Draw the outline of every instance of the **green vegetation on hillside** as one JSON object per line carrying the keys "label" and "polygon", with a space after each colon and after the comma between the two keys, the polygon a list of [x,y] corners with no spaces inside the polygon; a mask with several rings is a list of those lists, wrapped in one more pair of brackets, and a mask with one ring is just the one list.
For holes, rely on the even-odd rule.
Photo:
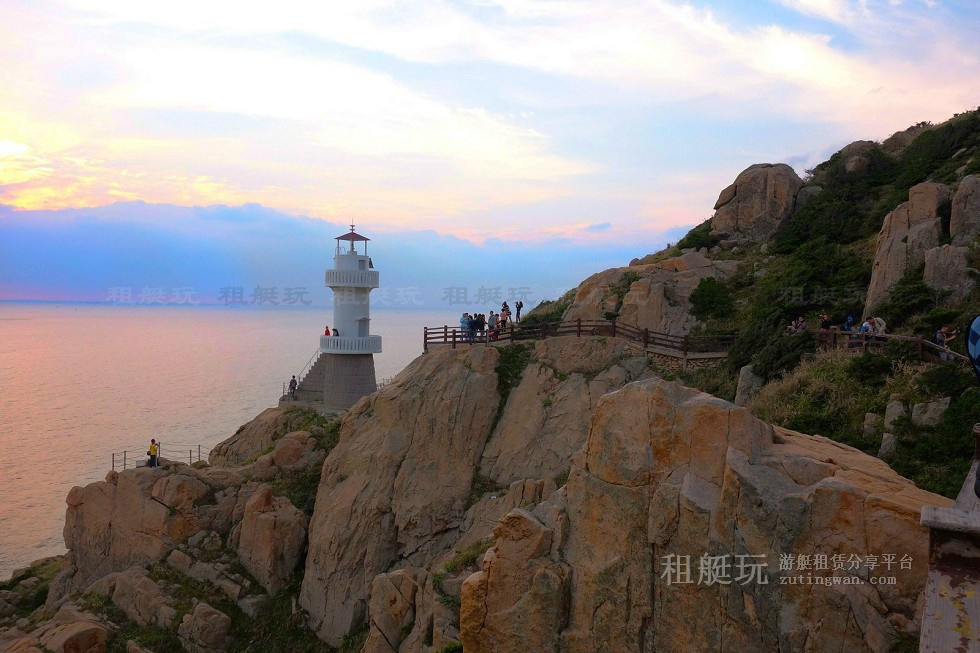
{"label": "green vegetation on hillside", "polygon": [[575,293],[575,289],[571,289],[562,295],[559,299],[554,301],[548,300],[543,301],[522,317],[521,325],[524,326],[560,321],[565,312],[571,305],[574,299]]}
{"label": "green vegetation on hillside", "polygon": [[[878,236],[886,215],[907,199],[910,187],[925,181],[954,183],[967,174],[980,173],[980,110],[963,114],[938,126],[917,125],[918,135],[898,154],[892,142],[855,146],[808,171],[807,186],[820,187],[795,214],[785,220],[767,244],[744,247],[733,257],[741,263],[737,272],[724,281],[703,280],[691,297],[692,314],[701,321],[696,333],[738,333],[728,359],[727,374],[683,373],[680,379],[730,399],[740,367],[752,363],[754,372],[770,383],[752,405],[761,417],[792,429],[825,435],[876,455],[881,442],[881,432],[866,436],[862,428],[866,412],[882,414],[891,394],[897,394],[910,405],[949,395],[952,405],[936,427],[896,427],[897,447],[891,466],[923,487],[952,497],[958,491],[972,455],[971,424],[980,421],[980,404],[975,380],[958,365],[923,366],[908,345],[890,344],[884,355],[865,354],[856,357],[840,352],[820,352],[817,341],[809,335],[786,335],[787,324],[803,315],[813,332],[823,312],[829,313],[832,324],[841,325],[848,315],[861,318]],[[887,299],[872,310],[887,321],[890,332],[929,337],[945,323],[965,333],[970,321],[980,310],[980,288],[955,305],[950,303],[948,293],[934,291],[923,283],[923,267],[909,270]],[[709,222],[694,227],[678,246],[708,246]],[[938,208],[942,226],[941,243],[949,243],[950,202]],[[968,251],[969,266],[980,270],[980,246]],[[952,347],[963,352],[962,337]],[[852,156],[864,157],[855,167]]]}
{"label": "green vegetation on hillside", "polygon": [[676,244],[677,249],[684,249],[688,248],[699,249],[706,247],[710,249],[719,243],[722,238],[711,234],[711,221],[709,219],[694,228]]}
{"label": "green vegetation on hillside", "polygon": [[[274,494],[287,497],[292,504],[304,512],[308,517],[312,515],[322,470],[322,465],[314,465],[295,472],[285,471],[272,483],[272,490]],[[339,441],[340,420],[326,418],[315,411],[307,408],[294,407],[289,410],[303,426],[300,430],[308,430],[316,442],[316,449],[322,450],[328,455]]]}

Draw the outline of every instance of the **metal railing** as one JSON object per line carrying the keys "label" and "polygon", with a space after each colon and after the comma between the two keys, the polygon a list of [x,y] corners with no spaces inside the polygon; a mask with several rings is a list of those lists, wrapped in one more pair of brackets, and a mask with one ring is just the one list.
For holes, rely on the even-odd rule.
{"label": "metal railing", "polygon": [[681,336],[657,332],[619,323],[615,320],[595,321],[576,320],[568,322],[548,322],[526,325],[509,323],[506,328],[489,329],[475,332],[447,326],[435,327],[424,327],[423,340],[423,352],[427,352],[430,345],[449,345],[454,348],[463,344],[493,344],[499,342],[533,340],[561,336],[594,336],[619,337],[639,343],[645,348],[659,348],[672,351],[680,355],[725,352],[732,346],[736,335]]}
{"label": "metal railing", "polygon": [[[163,442],[157,442],[158,449],[157,460],[162,460],[166,450],[168,460],[183,462],[186,460],[189,466],[206,458],[212,450],[199,444],[193,445],[168,443],[165,450]],[[124,470],[131,467],[145,467],[149,458],[145,449],[127,449],[111,453],[111,470]]]}

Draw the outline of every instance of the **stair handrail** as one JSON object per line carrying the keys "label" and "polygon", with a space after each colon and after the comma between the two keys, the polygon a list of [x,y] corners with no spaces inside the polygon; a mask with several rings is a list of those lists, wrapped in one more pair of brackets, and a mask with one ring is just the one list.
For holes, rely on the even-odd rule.
{"label": "stair handrail", "polygon": [[320,351],[319,347],[313,352],[313,353],[300,372],[297,376],[298,380],[302,380],[305,373],[315,358],[319,355]]}

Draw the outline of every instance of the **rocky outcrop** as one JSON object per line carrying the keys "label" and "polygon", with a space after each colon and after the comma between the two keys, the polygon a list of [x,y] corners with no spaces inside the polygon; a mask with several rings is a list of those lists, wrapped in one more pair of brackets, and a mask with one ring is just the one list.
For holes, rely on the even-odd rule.
{"label": "rocky outcrop", "polygon": [[[829,440],[772,427],[724,401],[675,384],[653,379],[630,384],[600,400],[586,443],[574,460],[566,488],[529,512],[513,511],[501,522],[494,545],[484,558],[483,569],[464,583],[460,630],[465,651],[522,651],[527,637],[540,649],[574,653],[599,650],[809,650],[885,651],[896,634],[916,632],[917,604],[924,582],[928,536],[918,522],[922,505],[948,505],[950,501],[919,490],[875,458]],[[870,576],[895,576],[894,585],[871,585]]]}
{"label": "rocky outcrop", "polygon": [[912,424],[918,426],[936,426],[940,421],[943,415],[950,406],[951,397],[945,397],[932,401],[913,405],[911,415]]}
{"label": "rocky outcrop", "polygon": [[973,175],[968,175],[961,180],[952,201],[950,228],[951,243],[955,246],[969,246],[980,234],[980,177]]}
{"label": "rocky outcrop", "polygon": [[[694,251],[655,263],[607,270],[590,276],[576,290],[573,303],[564,316],[564,321],[600,321],[606,319],[606,313],[619,311],[619,322],[655,332],[686,335],[698,322],[690,313],[690,295],[704,278],[725,279],[738,268],[735,261],[713,261]],[[623,296],[620,305],[613,289],[622,284],[625,274],[637,275]]]}
{"label": "rocky outcrop", "polygon": [[869,152],[877,146],[873,141],[856,141],[846,146],[839,151],[839,156],[843,159],[845,172],[852,174],[859,174],[867,171],[870,163]]}
{"label": "rocky outcrop", "polygon": [[307,521],[306,516],[284,497],[274,497],[270,486],[262,486],[252,496],[246,505],[239,538],[238,551],[241,562],[269,594],[275,594],[282,588],[297,566],[305,546]]}
{"label": "rocky outcrop", "polygon": [[901,204],[885,217],[878,239],[866,301],[866,311],[872,311],[885,299],[907,270],[925,261],[926,251],[939,246],[942,230],[939,208],[953,196],[950,188],[943,184],[923,183],[912,187],[909,192],[909,201]]}
{"label": "rocky outcrop", "polygon": [[285,435],[304,430],[308,425],[309,417],[304,410],[297,407],[278,407],[266,409],[256,417],[239,428],[233,436],[215,446],[209,456],[209,463],[213,466],[231,466],[242,465],[256,459],[257,455],[272,448]]}
{"label": "rocky outcrop", "polygon": [[219,468],[195,469],[178,463],[156,468],[137,468],[108,474],[106,481],[74,488],[69,492],[64,537],[68,550],[65,576],[70,582],[58,585],[58,597],[73,589],[80,590],[101,577],[150,562],[161,561],[178,545],[197,532],[215,530],[227,533],[233,522],[240,521],[254,485],[244,483],[244,473]]}
{"label": "rocky outcrop", "polygon": [[167,629],[177,614],[172,605],[171,597],[154,581],[148,577],[146,571],[140,567],[134,567],[122,572],[110,574],[93,583],[85,590],[86,594],[107,596],[130,619],[140,625],[152,624]]}
{"label": "rocky outcrop", "polygon": [[793,213],[797,192],[803,187],[803,182],[791,167],[785,164],[754,164],[738,175],[734,183],[722,191],[714,207],[716,211],[711,221],[711,229],[713,234],[741,237],[754,242],[765,240],[774,233],[782,221]]}
{"label": "rocky outcrop", "polygon": [[442,349],[418,358],[389,385],[353,405],[341,425],[340,442],[325,462],[309,533],[309,549],[300,602],[309,613],[320,637],[335,646],[353,627],[365,621],[369,587],[374,578],[400,559],[427,558],[452,543],[440,543],[439,535],[456,530],[463,519],[476,469],[499,404],[496,370],[497,352],[494,348],[475,347],[464,349]]}
{"label": "rocky outcrop", "polygon": [[734,400],[735,406],[746,406],[754,395],[762,388],[765,383],[764,379],[754,374],[752,365],[746,365],[740,368],[737,384],[736,393]]}
{"label": "rocky outcrop", "polygon": [[925,264],[923,276],[923,282],[929,287],[939,291],[945,291],[948,295],[947,300],[960,303],[975,286],[977,282],[968,272],[968,264],[967,255],[969,248],[950,245],[944,245],[930,249],[925,252]]}
{"label": "rocky outcrop", "polygon": [[81,610],[73,604],[64,606],[52,617],[29,634],[16,628],[0,632],[0,651],[7,653],[103,653],[107,650],[109,627],[95,615]]}
{"label": "rocky outcrop", "polygon": [[[461,637],[465,651],[476,653],[496,653],[506,651],[559,651],[562,631],[566,625],[569,609],[572,570],[568,564],[550,559],[555,530],[545,526],[531,514],[521,509],[515,509],[506,515],[494,530],[495,545],[484,558],[481,570],[468,578],[463,585],[461,599]],[[498,591],[502,587],[508,591]]]}
{"label": "rocky outcrop", "polygon": [[193,611],[185,615],[178,629],[178,634],[184,649],[193,653],[220,653],[226,650],[229,639],[229,633],[231,626],[231,618],[204,602],[200,602],[195,606]]}
{"label": "rocky outcrop", "polygon": [[[177,537],[184,528],[185,514],[178,523],[170,513],[170,506],[154,498],[154,489],[159,482],[168,487],[167,495],[177,494],[176,487],[168,481],[169,473],[161,468],[137,468],[124,471],[103,482],[72,488],[67,498],[68,507],[64,532],[65,545],[69,550],[69,561],[77,571],[74,581],[75,587],[79,589],[108,574],[150,561],[161,560],[174,545]],[[157,495],[164,491],[162,486]]]}
{"label": "rocky outcrop", "polygon": [[306,431],[296,431],[287,434],[276,441],[272,452],[259,456],[251,466],[252,478],[259,481],[267,481],[278,477],[284,474],[289,474],[318,465],[322,464],[325,454],[323,450],[318,448],[315,439]]}

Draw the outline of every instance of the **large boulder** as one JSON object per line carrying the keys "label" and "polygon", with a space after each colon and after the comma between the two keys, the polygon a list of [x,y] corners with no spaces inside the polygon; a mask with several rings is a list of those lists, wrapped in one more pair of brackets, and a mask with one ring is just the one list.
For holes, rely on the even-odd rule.
{"label": "large boulder", "polygon": [[430,575],[423,569],[397,570],[396,572],[378,575],[371,584],[370,613],[370,629],[369,634],[361,653],[398,653],[402,641],[413,628],[415,621],[416,598]]}
{"label": "large boulder", "polygon": [[970,175],[962,179],[952,200],[952,209],[950,225],[950,232],[952,244],[958,246],[969,246],[980,234],[980,176]]}
{"label": "large boulder", "polygon": [[148,562],[161,560],[176,543],[170,533],[171,519],[168,507],[151,496],[157,482],[169,475],[163,468],[135,468],[119,473],[115,483],[99,482],[71,489],[66,499],[68,506],[64,531],[64,542],[70,552],[69,559],[76,571],[72,586],[81,589],[102,576]]}
{"label": "large boulder", "polygon": [[228,530],[241,497],[237,484],[244,482],[241,473],[215,468],[197,470],[185,465],[172,463],[164,467],[131,469],[107,475],[106,481],[73,488],[66,499],[68,506],[64,531],[65,546],[69,549],[65,578],[70,578],[70,587],[63,587],[60,578],[55,593],[63,596],[70,589],[80,590],[98,578],[139,565],[164,559],[177,545],[201,530]]}
{"label": "large boulder", "polygon": [[225,614],[203,602],[199,602],[195,607],[193,611],[185,615],[178,629],[178,635],[184,648],[192,653],[221,653],[226,651],[230,638],[231,619]]}
{"label": "large boulder", "polygon": [[275,594],[282,588],[295,569],[302,555],[306,539],[307,520],[305,515],[285,497],[273,497],[271,487],[263,484],[251,497],[246,505],[239,538],[238,553],[243,565],[269,594]]}
{"label": "large boulder", "polygon": [[105,577],[89,587],[88,593],[110,595],[113,603],[133,621],[140,625],[153,624],[165,629],[170,627],[176,611],[171,604],[171,597],[164,592],[157,583],[148,577],[144,569],[140,567],[135,567],[125,571]]}
{"label": "large boulder", "polygon": [[944,184],[923,183],[910,188],[908,201],[901,204],[886,216],[878,236],[871,278],[866,299],[866,312],[873,311],[888,295],[908,269],[924,262],[926,251],[939,246],[942,230],[941,219],[938,214],[938,209],[952,197],[952,190]]}
{"label": "large boulder", "polygon": [[743,237],[756,242],[765,240],[773,234],[783,220],[793,213],[797,192],[803,187],[803,182],[792,168],[785,164],[754,164],[738,175],[734,183],[720,193],[711,222],[712,233]]}
{"label": "large boulder", "polygon": [[[79,610],[74,604],[66,604],[49,620],[39,625],[37,629],[31,633],[41,648],[36,650],[49,651],[53,653],[105,653],[110,629],[98,616]],[[16,651],[16,648],[4,648],[0,641],[0,651]]]}
{"label": "large boulder", "polygon": [[[524,652],[524,637],[533,637],[534,649],[571,653],[656,650],[663,645],[676,652],[716,650],[811,650],[886,651],[897,634],[915,634],[928,557],[928,530],[918,524],[923,505],[950,505],[948,500],[918,489],[879,460],[828,439],[771,427],[731,404],[675,383],[653,379],[632,383],[602,398],[593,418],[587,443],[574,459],[567,486],[529,513],[514,510],[502,521],[493,547],[485,554],[484,569],[466,581],[462,595],[461,630],[465,651]],[[889,584],[871,584],[871,576],[888,576]]]}
{"label": "large boulder", "polygon": [[461,599],[461,636],[464,650],[470,653],[497,653],[525,651],[558,651],[561,640],[560,636],[569,610],[571,570],[567,564],[552,560],[550,556],[554,532],[531,514],[521,509],[515,509],[506,515],[494,530],[495,546],[485,557],[481,570],[471,576],[463,583]]}

